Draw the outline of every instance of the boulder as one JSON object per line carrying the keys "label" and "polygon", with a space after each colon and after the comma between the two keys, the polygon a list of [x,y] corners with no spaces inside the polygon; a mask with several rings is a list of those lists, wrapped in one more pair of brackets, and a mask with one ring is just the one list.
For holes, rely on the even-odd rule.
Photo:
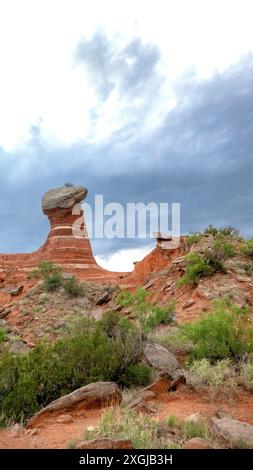
{"label": "boulder", "polygon": [[53,189],[45,193],[42,200],[42,208],[44,213],[49,210],[57,208],[67,209],[72,208],[75,204],[80,202],[86,198],[88,191],[85,187],[65,186],[64,187]]}
{"label": "boulder", "polygon": [[248,424],[244,422],[239,421],[229,417],[218,418],[214,417],[211,420],[211,424],[214,431],[216,435],[224,440],[230,447],[245,446],[253,447],[253,426]]}
{"label": "boulder", "polygon": [[150,365],[158,371],[160,375],[168,379],[173,383],[173,387],[177,387],[177,384],[185,383],[185,379],[184,375],[176,358],[174,354],[170,353],[166,348],[158,344],[154,343],[148,343],[145,348],[144,352],[144,356],[149,365]]}
{"label": "boulder", "polygon": [[53,416],[53,417],[61,415],[65,412],[71,413],[73,412],[113,405],[114,404],[119,404],[122,400],[122,395],[116,383],[110,382],[95,382],[80,388],[71,393],[60,398],[52,402],[33,416],[28,423],[28,427],[38,426],[36,425],[45,418]]}
{"label": "boulder", "polygon": [[132,442],[128,439],[115,439],[103,438],[99,438],[97,439],[84,441],[80,441],[75,447],[77,449],[134,449]]}

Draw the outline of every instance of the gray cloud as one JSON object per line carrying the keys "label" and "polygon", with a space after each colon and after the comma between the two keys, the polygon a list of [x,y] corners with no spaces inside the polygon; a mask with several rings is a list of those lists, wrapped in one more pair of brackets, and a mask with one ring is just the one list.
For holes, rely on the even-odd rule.
{"label": "gray cloud", "polygon": [[[253,235],[252,186],[253,160],[253,56],[249,55],[225,72],[217,74],[208,80],[198,81],[192,72],[186,73],[176,85],[175,91],[178,99],[178,105],[167,114],[160,126],[147,135],[139,134],[131,118],[124,128],[114,133],[105,144],[78,143],[74,145],[50,148],[42,139],[38,128],[32,130],[31,141],[24,150],[9,154],[0,148],[0,209],[1,225],[0,252],[30,251],[42,244],[47,233],[48,225],[41,212],[40,205],[41,194],[49,188],[63,184],[67,181],[77,184],[85,184],[89,189],[88,202],[92,203],[94,195],[103,193],[105,201],[132,202],[182,202],[182,231],[201,229],[210,223],[222,226],[229,224],[236,226],[247,236]],[[101,100],[106,100],[112,88],[118,87],[119,93],[128,95],[131,105],[131,97],[140,95],[148,99],[149,91],[155,83],[161,85],[161,77],[157,71],[159,52],[154,45],[142,45],[138,38],[119,53],[115,53],[107,38],[100,33],[90,42],[81,42],[78,51],[79,60],[88,64],[96,78],[96,85],[99,89]],[[104,255],[122,248],[128,248],[148,242],[133,240],[93,240],[95,254]],[[126,57],[135,58],[133,69],[128,69]],[[149,106],[155,102],[155,96],[150,95]]]}
{"label": "gray cloud", "polygon": [[156,45],[150,44],[143,44],[139,38],[134,39],[123,48],[116,47],[117,42],[110,42],[103,31],[99,31],[90,39],[82,39],[77,48],[75,55],[77,63],[84,65],[92,80],[92,84],[99,92],[102,100],[106,100],[112,91],[116,89],[119,93],[124,94],[130,97],[138,96],[139,99],[149,91],[155,91],[160,84],[161,80],[157,72],[156,67],[160,59],[160,52]]}

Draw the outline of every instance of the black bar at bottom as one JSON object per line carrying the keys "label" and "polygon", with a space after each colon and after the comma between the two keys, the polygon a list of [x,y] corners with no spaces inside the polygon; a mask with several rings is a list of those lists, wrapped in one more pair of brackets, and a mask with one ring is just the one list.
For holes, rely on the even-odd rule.
{"label": "black bar at bottom", "polygon": [[159,467],[168,466],[175,467],[185,465],[192,465],[203,468],[212,465],[222,465],[227,468],[242,466],[245,468],[252,468],[253,456],[253,450],[248,449],[242,450],[233,449],[211,450],[106,450],[73,450],[69,449],[59,450],[7,450],[4,449],[0,451],[0,462],[1,468],[20,468],[24,465],[26,469],[44,468],[61,469],[82,468],[87,467],[92,468],[96,465],[101,468],[114,468],[123,465],[126,469],[130,467],[139,468],[152,467],[158,465]]}

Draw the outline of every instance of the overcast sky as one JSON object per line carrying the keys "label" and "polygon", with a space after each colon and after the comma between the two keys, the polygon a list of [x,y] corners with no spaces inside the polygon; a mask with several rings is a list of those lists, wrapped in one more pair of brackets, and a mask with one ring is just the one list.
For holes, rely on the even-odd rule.
{"label": "overcast sky", "polygon": [[[92,0],[0,0],[0,214],[1,220],[0,253],[33,251],[43,243],[48,231],[48,223],[41,211],[40,202],[44,191],[68,182],[89,187],[88,203],[93,204],[95,194],[103,194],[106,202],[181,202],[182,232],[202,229],[210,223],[220,226],[229,224],[238,227],[245,236],[253,236],[252,184],[253,178],[253,0],[127,0]],[[129,269],[133,260],[140,258],[152,247],[152,240],[92,240],[94,252],[105,266],[114,269]]]}

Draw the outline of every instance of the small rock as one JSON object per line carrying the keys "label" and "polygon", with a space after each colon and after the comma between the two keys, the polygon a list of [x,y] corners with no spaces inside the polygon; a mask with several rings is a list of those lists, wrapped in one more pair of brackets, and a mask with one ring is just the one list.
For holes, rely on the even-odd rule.
{"label": "small rock", "polygon": [[18,286],[10,288],[7,288],[6,291],[8,293],[12,296],[16,296],[21,294],[23,292],[24,286],[22,285],[18,285]]}
{"label": "small rock", "polygon": [[86,308],[90,308],[91,304],[90,300],[88,299],[90,298],[84,297],[79,297],[81,298],[77,298],[75,302],[79,307]]}
{"label": "small rock", "polygon": [[201,438],[195,437],[197,438],[193,438],[186,441],[183,448],[186,449],[214,449],[214,447],[207,441]]}
{"label": "small rock", "polygon": [[189,300],[183,304],[183,309],[186,309],[190,307],[195,304],[196,301],[194,300]]}
{"label": "small rock", "polygon": [[200,413],[194,413],[186,417],[185,421],[188,422],[196,423],[200,421],[202,419],[202,415],[201,417]]}
{"label": "small rock", "polygon": [[37,328],[34,332],[34,334],[38,337],[43,337],[45,334],[45,332],[43,328]]}
{"label": "small rock", "polygon": [[73,278],[74,277],[73,274],[65,272],[64,271],[61,275],[62,279],[65,280],[69,280]]}
{"label": "small rock", "polygon": [[17,341],[13,343],[10,348],[10,351],[15,354],[25,354],[29,352],[30,350],[28,346],[22,341]]}
{"label": "small rock", "polygon": [[57,320],[53,325],[55,329],[65,328],[67,326],[67,322],[63,320]]}
{"label": "small rock", "polygon": [[97,305],[101,305],[105,303],[109,302],[109,301],[111,298],[110,293],[107,291],[104,292],[97,298],[96,303]]}
{"label": "small rock", "polygon": [[26,430],[25,429],[24,433],[26,436],[30,436],[30,437],[34,436],[38,434],[38,432],[37,428],[32,429]]}
{"label": "small rock", "polygon": [[245,283],[246,282],[250,282],[250,283],[252,282],[252,278],[247,276],[236,276],[236,280],[239,282]]}
{"label": "small rock", "polygon": [[72,416],[68,414],[62,414],[64,415],[60,415],[57,419],[57,423],[66,424],[75,422],[74,421],[74,420]]}

